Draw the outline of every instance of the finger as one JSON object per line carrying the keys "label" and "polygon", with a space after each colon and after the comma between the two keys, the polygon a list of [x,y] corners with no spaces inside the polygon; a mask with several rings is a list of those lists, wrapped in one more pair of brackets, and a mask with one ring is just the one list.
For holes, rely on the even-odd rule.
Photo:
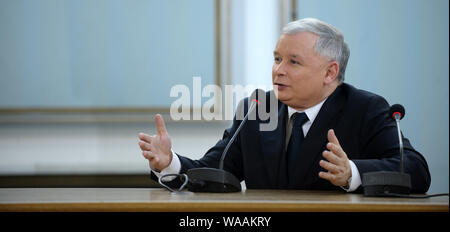
{"label": "finger", "polygon": [[139,139],[143,140],[144,142],[151,143],[152,141],[152,136],[149,135],[144,133],[139,133],[138,135]]}
{"label": "finger", "polygon": [[155,118],[155,122],[157,129],[157,131],[159,135],[163,135],[167,134],[167,132],[164,121],[161,115],[160,114],[156,114]]}
{"label": "finger", "polygon": [[328,161],[331,163],[335,164],[337,165],[341,163],[341,159],[336,155],[332,152],[328,151],[324,151],[323,153],[323,157]]}
{"label": "finger", "polygon": [[337,156],[340,157],[344,157],[344,152],[341,146],[339,145],[334,144],[330,142],[330,143],[327,144],[327,148],[333,153]]}
{"label": "finger", "polygon": [[153,152],[149,151],[143,151],[143,155],[146,159],[150,161],[152,165],[158,164],[160,160],[158,156],[156,156]]}
{"label": "finger", "polygon": [[141,149],[141,150],[146,151],[151,151],[151,146],[150,144],[143,141],[139,141],[139,145]]}
{"label": "finger", "polygon": [[340,172],[340,168],[336,165],[326,161],[322,160],[319,163],[321,167],[325,169],[334,174],[336,174]]}
{"label": "finger", "polygon": [[151,151],[143,151],[142,154],[144,157],[145,158],[149,160],[150,161],[152,161],[155,157],[152,153]]}
{"label": "finger", "polygon": [[335,144],[340,146],[340,144],[333,129],[330,129],[328,132],[328,141]]}
{"label": "finger", "polygon": [[319,177],[327,180],[331,182],[333,182],[336,178],[336,176],[328,172],[319,172]]}

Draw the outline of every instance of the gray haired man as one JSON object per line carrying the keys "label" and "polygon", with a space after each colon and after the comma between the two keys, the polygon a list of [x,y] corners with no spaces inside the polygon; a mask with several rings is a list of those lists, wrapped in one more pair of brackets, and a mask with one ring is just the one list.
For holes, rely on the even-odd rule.
{"label": "gray haired man", "polygon": [[[307,18],[289,23],[285,26],[273,52],[274,58],[272,73],[273,91],[278,100],[278,125],[274,131],[260,131],[259,124],[263,121],[258,119],[247,122],[230,148],[224,163],[224,169],[232,173],[250,189],[303,189],[349,191],[360,190],[362,173],[377,171],[397,171],[399,166],[399,148],[395,124],[388,115],[389,105],[383,97],[354,87],[344,82],[345,72],[350,52],[342,34],[334,27],[317,19]],[[157,115],[155,119],[158,134],[151,136],[143,133],[139,134],[139,144],[143,155],[149,162],[151,170],[151,177],[156,180],[161,175],[171,173],[185,173],[188,169],[202,167],[218,167],[222,152],[241,122],[235,119],[231,127],[224,132],[222,139],[199,160],[193,160],[172,152],[170,139],[161,116]],[[405,171],[411,175],[412,192],[426,192],[430,185],[431,179],[427,164],[423,156],[413,148],[408,139],[403,137]],[[175,186],[180,184],[180,180],[174,179],[171,184]]]}

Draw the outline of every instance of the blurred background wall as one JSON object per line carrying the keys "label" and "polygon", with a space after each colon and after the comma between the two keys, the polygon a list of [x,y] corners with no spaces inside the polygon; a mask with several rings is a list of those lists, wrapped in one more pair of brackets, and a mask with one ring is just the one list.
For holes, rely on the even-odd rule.
{"label": "blurred background wall", "polygon": [[166,115],[168,129],[176,152],[192,158],[199,158],[221,138],[224,129],[230,125],[230,121],[171,121],[167,109],[175,99],[169,96],[170,88],[178,83],[192,87],[192,76],[202,76],[202,86],[209,84],[233,84],[263,86],[270,90],[271,79],[272,52],[283,25],[294,18],[314,17],[332,24],[342,31],[351,51],[346,73],[346,82],[384,96],[390,104],[401,103],[406,107],[406,116],[402,122],[403,133],[427,159],[432,177],[431,193],[448,192],[449,174],[449,152],[448,29],[448,0],[387,0],[371,1],[349,0],[267,0],[223,1],[207,0],[185,1],[176,0],[164,1],[143,0],[139,1],[11,0],[0,0],[0,137],[0,176],[27,175],[96,175],[101,174],[148,175],[148,162],[141,156],[137,136],[138,132],[155,133],[153,118],[157,111]]}

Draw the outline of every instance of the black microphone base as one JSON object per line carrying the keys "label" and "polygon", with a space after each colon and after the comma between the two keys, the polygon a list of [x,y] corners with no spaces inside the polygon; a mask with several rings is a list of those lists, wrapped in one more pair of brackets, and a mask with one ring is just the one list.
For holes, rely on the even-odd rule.
{"label": "black microphone base", "polygon": [[408,195],[411,189],[411,184],[410,175],[406,173],[394,172],[388,172],[383,171],[379,172],[371,172],[363,174],[362,184],[364,188],[364,195],[370,197],[390,197],[394,196],[398,194],[403,195]]}
{"label": "black microphone base", "polygon": [[209,168],[194,168],[187,171],[188,180],[189,178],[188,190],[194,192],[211,192],[216,193],[237,192],[241,191],[241,185],[239,180],[232,174],[226,171],[221,169]]}

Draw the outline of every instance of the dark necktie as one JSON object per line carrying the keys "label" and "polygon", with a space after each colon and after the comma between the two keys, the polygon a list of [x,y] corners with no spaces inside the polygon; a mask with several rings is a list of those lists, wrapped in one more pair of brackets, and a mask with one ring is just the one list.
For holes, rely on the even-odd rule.
{"label": "dark necktie", "polygon": [[304,137],[302,126],[308,119],[307,115],[304,112],[300,113],[297,112],[292,115],[292,131],[287,150],[287,158],[288,174],[289,178],[292,178],[296,168],[296,167],[300,166],[298,165],[301,147]]}

